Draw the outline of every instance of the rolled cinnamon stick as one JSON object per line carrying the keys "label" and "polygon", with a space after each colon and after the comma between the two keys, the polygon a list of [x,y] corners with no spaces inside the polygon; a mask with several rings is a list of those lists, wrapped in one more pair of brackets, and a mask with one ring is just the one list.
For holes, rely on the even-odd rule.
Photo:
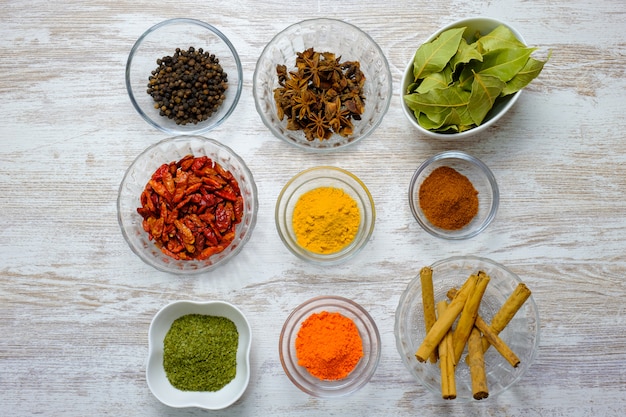
{"label": "rolled cinnamon stick", "polygon": [[[482,333],[484,339],[485,337],[492,346],[514,367],[518,366],[520,362],[519,358],[501,338],[496,334],[492,330],[488,323],[484,321],[480,315],[477,315],[475,325]],[[446,293],[449,298],[453,298],[457,291],[454,287]]]}
{"label": "rolled cinnamon stick", "polygon": [[483,295],[491,278],[484,271],[479,271],[477,275],[477,282],[474,289],[468,298],[462,311],[458,322],[453,334],[454,342],[454,364],[458,363],[461,357],[475,322]]}
{"label": "rolled cinnamon stick", "polygon": [[468,361],[471,379],[472,390],[474,399],[479,400],[487,398],[489,395],[482,346],[482,339],[479,331],[476,327],[472,327],[468,341]]}
{"label": "rolled cinnamon stick", "polygon": [[[452,361],[452,351],[453,347],[452,340],[452,333],[449,329],[438,347],[438,354],[440,363],[441,379],[441,383],[442,399],[456,399],[456,394],[455,367]],[[444,313],[448,306],[448,304],[445,300],[439,302],[436,307],[437,315],[440,316]]]}
{"label": "rolled cinnamon stick", "polygon": [[[499,310],[493,317],[490,326],[494,333],[497,335],[505,328],[521,307],[531,295],[530,289],[523,283],[519,283],[513,292],[508,298]],[[483,352],[486,352],[490,345],[490,343],[487,339],[483,338],[482,342],[483,348]]]}
{"label": "rolled cinnamon stick", "polygon": [[472,275],[464,284],[453,299],[446,310],[436,321],[427,334],[415,354],[416,359],[420,362],[425,362],[426,360],[437,347],[447,332],[451,327],[461,312],[470,293],[473,292],[478,276]]}
{"label": "rolled cinnamon stick", "polygon": [[[434,324],[436,320],[434,289],[432,277],[433,272],[431,267],[425,266],[420,271],[420,278],[422,290],[422,301],[424,314],[425,330],[427,334]],[[436,348],[430,356],[430,363],[437,363],[437,352]]]}

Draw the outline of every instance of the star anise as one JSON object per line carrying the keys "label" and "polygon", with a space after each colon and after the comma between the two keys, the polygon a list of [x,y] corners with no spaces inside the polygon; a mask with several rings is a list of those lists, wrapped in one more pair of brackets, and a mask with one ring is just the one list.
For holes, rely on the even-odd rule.
{"label": "star anise", "polygon": [[288,71],[286,65],[277,65],[276,70],[280,87],[274,90],[274,96],[280,121],[287,115],[287,128],[291,130],[303,130],[306,138],[310,140],[318,139],[323,140],[329,139],[334,133],[344,136],[350,136],[353,131],[352,120],[360,120],[360,116],[364,111],[364,100],[363,89],[365,78],[358,61],[341,62],[341,58],[330,52],[319,53],[309,48],[296,54],[296,71]]}

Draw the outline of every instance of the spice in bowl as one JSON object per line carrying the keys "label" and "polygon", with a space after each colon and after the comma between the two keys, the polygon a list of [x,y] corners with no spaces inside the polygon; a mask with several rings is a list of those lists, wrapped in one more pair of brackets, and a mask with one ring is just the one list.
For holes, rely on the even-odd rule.
{"label": "spice in bowl", "polygon": [[293,228],[299,245],[312,252],[320,254],[328,254],[337,252],[343,249],[353,241],[358,231],[361,220],[361,215],[355,200],[343,190],[335,187],[319,187],[305,193],[297,200],[293,214]]}
{"label": "spice in bowl", "polygon": [[353,320],[337,312],[322,312],[311,314],[302,324],[295,341],[298,364],[306,368],[309,373],[317,378],[324,380],[339,380],[347,377],[355,368],[363,355],[363,343],[357,327]]}
{"label": "spice in bowl", "polygon": [[189,47],[188,51],[177,48],[172,56],[166,56],[156,60],[158,67],[152,71],[147,87],[147,93],[153,98],[155,109],[159,110],[159,115],[172,119],[179,125],[196,124],[205,120],[213,115],[225,100],[225,92],[228,87],[228,77],[216,56],[200,48]]}
{"label": "spice in bowl", "polygon": [[287,116],[287,130],[303,130],[307,141],[328,140],[334,133],[348,138],[353,132],[353,120],[360,120],[365,108],[363,88],[366,79],[358,61],[340,61],[341,57],[337,57],[331,52],[317,52],[312,47],[296,54],[296,71],[288,71],[285,65],[277,64],[276,70],[280,87],[274,89],[274,98],[277,108],[277,114],[280,120]]}
{"label": "spice in bowl", "polygon": [[456,230],[464,227],[471,222],[478,212],[479,203],[478,198],[478,192],[468,178],[451,167],[442,166],[435,169],[422,183],[419,189],[419,204],[426,218],[435,226],[447,230]]}
{"label": "spice in bowl", "polygon": [[237,365],[237,354],[239,335],[237,327],[233,321],[226,317],[198,314],[187,314],[176,319],[172,324],[164,339],[163,366],[167,377],[172,386],[183,391],[218,391],[235,378]]}
{"label": "spice in bowl", "polygon": [[185,260],[190,259],[203,260],[224,250],[235,239],[235,226],[241,222],[243,216],[244,202],[238,183],[232,174],[207,156],[195,157],[187,154],[182,159],[161,165],[154,173],[140,196],[141,206],[136,210],[143,218],[142,226],[156,246],[165,254],[177,260]]}

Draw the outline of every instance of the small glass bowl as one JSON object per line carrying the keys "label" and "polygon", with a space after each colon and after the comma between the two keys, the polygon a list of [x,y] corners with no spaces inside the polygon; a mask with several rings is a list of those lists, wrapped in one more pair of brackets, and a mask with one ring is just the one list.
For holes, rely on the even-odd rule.
{"label": "small glass bowl", "polygon": [[[402,78],[400,94],[401,108],[407,119],[419,132],[427,136],[438,139],[459,139],[469,137],[484,131],[493,125],[510,110],[519,98],[522,90],[498,100],[480,125],[468,130],[457,133],[448,133],[434,132],[423,127],[419,124],[413,112],[407,105],[404,99],[408,86],[414,82],[413,73],[413,55],[407,65]],[[444,31],[455,28],[466,27],[464,34],[464,39],[471,39],[477,31],[483,34],[489,33],[498,26],[503,25],[509,28],[516,37],[523,43],[526,42],[520,33],[510,25],[502,21],[493,18],[483,17],[475,17],[456,21],[445,26],[433,33],[424,43],[430,42],[436,38]]]}
{"label": "small glass bowl", "polygon": [[[252,174],[242,159],[230,148],[214,140],[199,136],[178,136],[163,140],[149,147],[140,154],[128,168],[120,184],[117,203],[118,221],[123,235],[131,250],[145,262],[158,270],[176,274],[196,274],[209,271],[229,261],[239,253],[250,238],[256,224],[258,205],[257,189]],[[142,226],[143,219],[137,212],[137,208],[141,206],[140,197],[152,174],[163,164],[179,160],[189,154],[196,156],[207,156],[232,173],[237,180],[244,200],[244,211],[242,220],[236,227],[236,237],[227,248],[205,260],[177,260],[163,253],[149,238]]]}
{"label": "small glass bowl", "polygon": [[[315,264],[326,265],[336,264],[345,261],[359,252],[369,240],[374,229],[376,215],[373,198],[364,183],[351,173],[343,169],[330,166],[320,166],[307,169],[294,176],[284,187],[278,197],[275,210],[275,220],[278,233],[285,246],[297,257]],[[340,251],[328,254],[320,254],[307,250],[298,244],[292,223],[294,206],[303,194],[319,187],[331,187],[341,189],[353,198],[361,214],[360,224],[356,235],[353,241]]]}
{"label": "small glass bowl", "polygon": [[[282,366],[286,374],[293,384],[306,393],[316,397],[325,398],[345,396],[355,392],[367,384],[376,371],[381,355],[381,341],[379,332],[373,319],[363,307],[351,300],[337,296],[320,296],[308,300],[294,309],[285,322],[280,335],[279,344],[279,353]],[[324,311],[338,313],[353,320],[359,331],[363,344],[363,356],[355,368],[346,378],[339,380],[322,380],[311,375],[306,369],[298,364],[295,346],[295,342],[302,323],[312,314]]]}
{"label": "small glass bowl", "polygon": [[[489,395],[488,400],[492,400],[515,384],[527,371],[534,360],[538,350],[540,326],[538,310],[532,295],[499,335],[502,339],[520,359],[520,363],[515,369],[492,347],[485,354],[485,362]],[[503,266],[491,260],[479,257],[466,256],[448,258],[432,264],[435,302],[447,299],[446,292],[453,287],[459,288],[471,274],[482,270],[491,277],[480,305],[479,315],[488,323],[521,281],[518,276]],[[401,296],[396,310],[394,331],[397,349],[405,366],[414,377],[441,399],[441,372],[438,363],[420,362],[415,358],[415,353],[425,337],[425,329],[421,291],[421,281],[419,273],[407,286]],[[457,395],[455,402],[464,402],[472,400],[471,378],[464,354],[455,371]]]}
{"label": "small glass bowl", "polygon": [[[200,302],[184,300],[172,302],[161,309],[154,317],[149,328],[149,351],[146,372],[146,377],[149,388],[155,397],[164,404],[174,408],[195,407],[211,410],[219,410],[230,406],[242,396],[248,386],[250,377],[250,355],[252,335],[250,324],[244,314],[236,306],[224,301],[214,301]],[[172,324],[175,320],[187,314],[198,314],[225,317],[233,321],[237,328],[239,335],[237,354],[237,366],[235,378],[220,390],[213,392],[183,391],[172,386],[168,379],[163,366],[164,344],[164,339]]]}
{"label": "small glass bowl", "polygon": [[[477,158],[464,152],[454,150],[440,153],[431,157],[421,164],[413,175],[409,188],[409,204],[414,217],[423,229],[432,235],[443,239],[458,240],[467,239],[475,236],[482,232],[494,219],[499,205],[499,190],[495,177],[489,168]],[[448,230],[437,227],[428,220],[421,209],[419,199],[419,189],[423,181],[437,168],[442,166],[451,167],[468,178],[478,192],[479,207],[477,215],[463,228],[455,230]]]}
{"label": "small glass bowl", "polygon": [[[288,27],[276,35],[266,46],[258,59],[253,77],[253,91],[256,108],[263,122],[276,137],[300,148],[313,151],[329,151],[336,150],[355,143],[370,135],[378,127],[389,107],[392,95],[392,77],[386,57],[375,41],[367,34],[355,26],[340,20],[321,18],[301,21]],[[287,130],[287,117],[281,121],[277,115],[277,109],[274,97],[274,90],[279,87],[276,69],[277,64],[286,65],[289,71],[295,68],[296,54],[312,47],[318,52],[332,52],[343,61],[358,61],[366,79],[364,87],[365,109],[360,120],[354,120],[354,133],[347,137],[335,134],[329,139],[308,141],[302,131]]]}
{"label": "small glass bowl", "polygon": [[[215,27],[199,20],[183,18],[176,18],[163,21],[153,26],[143,33],[131,49],[126,65],[125,78],[127,91],[132,104],[142,118],[150,125],[160,130],[173,135],[198,134],[209,131],[224,122],[234,110],[239,100],[243,85],[242,66],[237,52],[227,37]],[[215,55],[228,78],[228,87],[225,93],[225,100],[210,118],[196,124],[179,125],[173,120],[159,114],[158,110],[154,108],[154,100],[147,92],[148,80],[151,72],[157,68],[157,59],[173,55],[177,47],[186,51],[189,47],[200,48]]]}

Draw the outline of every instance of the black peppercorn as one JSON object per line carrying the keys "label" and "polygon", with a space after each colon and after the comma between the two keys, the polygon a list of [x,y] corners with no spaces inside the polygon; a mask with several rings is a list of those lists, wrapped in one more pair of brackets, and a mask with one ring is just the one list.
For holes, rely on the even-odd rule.
{"label": "black peppercorn", "polygon": [[176,124],[183,125],[190,123],[196,124],[211,117],[225,100],[225,92],[228,87],[227,75],[219,63],[219,59],[200,48],[189,47],[188,51],[177,48],[172,56],[166,56],[156,60],[158,67],[152,71],[147,84],[147,92],[155,102],[154,107],[159,110],[160,115],[174,120]]}

